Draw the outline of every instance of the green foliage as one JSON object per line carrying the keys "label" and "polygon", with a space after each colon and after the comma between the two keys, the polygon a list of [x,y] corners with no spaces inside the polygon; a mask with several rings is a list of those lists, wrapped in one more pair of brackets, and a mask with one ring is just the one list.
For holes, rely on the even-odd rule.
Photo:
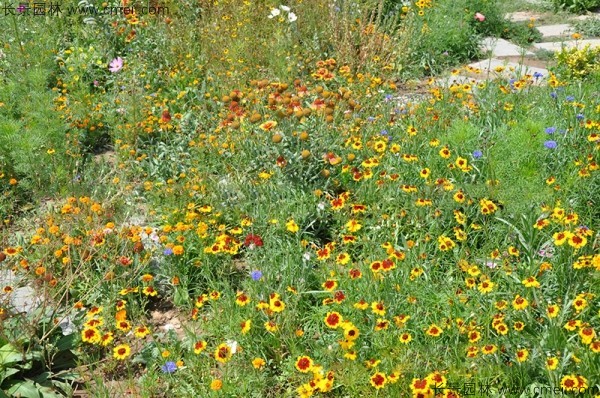
{"label": "green foliage", "polygon": [[576,21],[574,24],[574,30],[584,36],[591,37],[600,37],[600,19],[596,18],[588,18],[581,21]]}
{"label": "green foliage", "polygon": [[595,9],[600,7],[600,0],[552,0],[555,11],[562,9],[574,13],[581,13]]}
{"label": "green foliage", "polygon": [[556,68],[558,73],[565,78],[570,79],[581,79],[589,77],[593,78],[597,77],[600,72],[600,48],[596,47],[592,49],[589,44],[580,49],[576,48],[566,49],[568,48],[563,48],[560,52],[556,52],[555,56],[557,63]]}

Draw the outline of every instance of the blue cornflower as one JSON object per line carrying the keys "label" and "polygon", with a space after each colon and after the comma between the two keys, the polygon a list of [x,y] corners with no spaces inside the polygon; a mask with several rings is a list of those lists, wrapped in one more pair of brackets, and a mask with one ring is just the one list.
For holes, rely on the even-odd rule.
{"label": "blue cornflower", "polygon": [[571,102],[575,100],[575,97],[573,96],[567,96],[566,99],[566,101]]}
{"label": "blue cornflower", "polygon": [[538,79],[544,76],[542,72],[536,71],[535,73],[534,71],[533,77],[536,79]]}
{"label": "blue cornflower", "polygon": [[380,133],[380,134],[386,136],[384,135],[388,135],[388,131],[386,130],[382,130]]}
{"label": "blue cornflower", "polygon": [[161,368],[162,372],[165,373],[173,373],[177,370],[177,366],[175,362],[171,361],[167,361]]}
{"label": "blue cornflower", "polygon": [[472,155],[473,155],[474,158],[477,159],[481,158],[483,155],[482,151],[480,150],[475,150]]}
{"label": "blue cornflower", "polygon": [[576,117],[577,120],[581,120],[584,119],[584,115],[580,113],[581,114],[577,114]]}
{"label": "blue cornflower", "polygon": [[389,94],[387,94],[384,99],[387,102],[391,101],[393,99],[393,95]]}
{"label": "blue cornflower", "polygon": [[545,129],[545,132],[548,134],[552,134],[556,132],[556,127],[549,127]]}
{"label": "blue cornflower", "polygon": [[553,140],[549,140],[544,142],[544,146],[549,149],[555,149],[557,146],[557,142]]}
{"label": "blue cornflower", "polygon": [[255,281],[259,281],[262,277],[263,275],[261,271],[259,270],[253,270],[250,275],[253,280]]}
{"label": "blue cornflower", "polygon": [[171,255],[173,254],[173,250],[170,248],[166,248],[163,252],[164,255],[167,256]]}
{"label": "blue cornflower", "polygon": [[551,92],[550,94],[551,98],[556,99],[558,96],[559,95],[555,92]]}

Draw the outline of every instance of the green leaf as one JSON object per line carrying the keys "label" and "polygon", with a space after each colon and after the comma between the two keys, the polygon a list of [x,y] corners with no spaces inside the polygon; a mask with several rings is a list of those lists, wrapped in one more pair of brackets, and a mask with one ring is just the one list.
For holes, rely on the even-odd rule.
{"label": "green leaf", "polygon": [[65,351],[74,348],[75,344],[75,339],[76,335],[77,334],[73,333],[66,336],[61,337],[56,343],[56,349],[57,347],[59,351]]}
{"label": "green leaf", "polygon": [[25,381],[21,381],[14,384],[5,391],[13,397],[28,398],[41,398],[41,394],[38,389],[34,382],[30,380]]}
{"label": "green leaf", "polygon": [[0,370],[0,385],[2,385],[4,381],[5,380],[11,376],[19,372],[20,370],[21,369],[13,368],[8,368],[6,369]]}
{"label": "green leaf", "polygon": [[16,349],[13,345],[9,343],[0,348],[0,364],[3,368],[16,363],[23,361],[23,356],[21,352]]}

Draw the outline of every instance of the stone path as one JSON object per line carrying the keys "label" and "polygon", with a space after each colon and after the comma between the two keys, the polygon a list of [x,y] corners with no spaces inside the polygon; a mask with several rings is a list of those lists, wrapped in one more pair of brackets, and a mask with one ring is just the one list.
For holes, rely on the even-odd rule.
{"label": "stone path", "polygon": [[[573,17],[561,23],[536,26],[542,37],[542,42],[534,44],[528,48],[521,47],[504,39],[488,37],[484,38],[481,43],[481,50],[490,56],[486,59],[472,63],[462,68],[459,74],[436,79],[439,84],[455,84],[476,83],[482,80],[519,78],[528,75],[534,80],[534,84],[544,84],[549,74],[547,66],[550,61],[543,61],[537,57],[539,52],[557,52],[566,49],[576,48],[580,49],[588,45],[593,48],[600,47],[600,38],[575,37],[576,29],[570,22],[584,19],[595,18],[600,19],[600,13],[591,13],[585,16]],[[521,23],[534,22],[550,15],[528,11],[520,11],[508,14],[504,17],[512,21]],[[548,59],[547,54],[543,59]]]}

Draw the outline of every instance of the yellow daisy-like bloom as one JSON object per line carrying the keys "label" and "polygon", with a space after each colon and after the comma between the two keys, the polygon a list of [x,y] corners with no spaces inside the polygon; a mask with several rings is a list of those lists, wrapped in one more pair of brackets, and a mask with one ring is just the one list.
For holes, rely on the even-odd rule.
{"label": "yellow daisy-like bloom", "polygon": [[546,310],[546,312],[549,318],[556,318],[559,314],[559,309],[558,305],[552,304],[554,305],[549,305]]}
{"label": "yellow daisy-like bloom", "polygon": [[223,384],[221,380],[217,379],[213,380],[212,380],[210,385],[210,389],[214,391],[217,391],[221,389]]}
{"label": "yellow daisy-like bloom", "polygon": [[134,333],[135,337],[139,338],[143,338],[147,336],[150,332],[150,331],[147,327],[143,326],[138,326],[140,327],[135,328]]}
{"label": "yellow daisy-like bloom", "polygon": [[252,366],[256,369],[262,369],[266,364],[265,360],[261,358],[254,358],[252,361]]}
{"label": "yellow daisy-like bloom", "polygon": [[293,219],[291,220],[289,220],[286,224],[286,228],[289,232],[294,233],[298,232],[299,228],[299,227]]}
{"label": "yellow daisy-like bloom", "polygon": [[529,351],[526,349],[519,349],[516,354],[517,360],[519,362],[525,362],[527,359],[529,355]]}
{"label": "yellow daisy-like bloom", "polygon": [[309,356],[302,356],[298,357],[295,363],[295,367],[299,372],[303,373],[307,373],[311,371],[314,365],[314,364],[312,360]]}
{"label": "yellow daisy-like bloom", "polygon": [[231,358],[232,357],[232,353],[231,349],[229,345],[225,343],[221,343],[215,350],[214,355],[215,360],[219,362],[224,363],[228,362]]}
{"label": "yellow daisy-like bloom", "polygon": [[116,359],[120,360],[124,360],[128,357],[130,356],[131,352],[129,345],[125,344],[121,344],[113,348],[113,357]]}
{"label": "yellow daisy-like bloom", "polygon": [[551,371],[556,369],[558,366],[559,362],[558,358],[554,357],[550,357],[546,359],[546,369]]}
{"label": "yellow daisy-like bloom", "polygon": [[376,389],[380,389],[384,387],[386,383],[387,380],[385,374],[381,372],[377,372],[371,376],[370,380],[370,384]]}
{"label": "yellow daisy-like bloom", "polygon": [[523,310],[528,307],[528,303],[529,304],[527,299],[519,295],[517,295],[513,301],[512,304],[514,309],[517,310]]}
{"label": "yellow daisy-like bloom", "polygon": [[194,352],[195,354],[199,354],[206,349],[207,346],[207,342],[205,341],[199,341],[195,343],[194,348]]}
{"label": "yellow daisy-like bloom", "polygon": [[88,343],[92,344],[96,344],[101,342],[101,336],[97,328],[95,327],[87,327],[82,330],[81,335],[82,341]]}

